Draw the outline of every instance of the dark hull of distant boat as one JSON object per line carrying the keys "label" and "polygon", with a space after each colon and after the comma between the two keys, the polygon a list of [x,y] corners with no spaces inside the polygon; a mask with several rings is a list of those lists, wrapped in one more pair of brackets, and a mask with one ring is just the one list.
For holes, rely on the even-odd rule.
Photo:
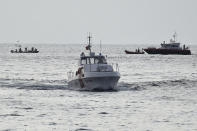
{"label": "dark hull of distant boat", "polygon": [[30,51],[26,52],[22,51],[23,52],[17,52],[12,50],[9,52],[14,53],[39,53],[39,51]]}
{"label": "dark hull of distant boat", "polygon": [[129,51],[125,50],[125,53],[128,54],[144,54],[144,52],[137,52]]}
{"label": "dark hull of distant boat", "polygon": [[158,54],[171,55],[171,54],[174,55],[191,55],[191,51],[187,49],[168,49],[154,48],[148,48],[143,50],[145,51],[145,52],[149,54]]}

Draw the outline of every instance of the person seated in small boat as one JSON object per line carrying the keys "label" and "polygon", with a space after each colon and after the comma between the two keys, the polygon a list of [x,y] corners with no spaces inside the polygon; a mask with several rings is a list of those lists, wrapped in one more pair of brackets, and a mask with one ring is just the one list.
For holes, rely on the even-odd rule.
{"label": "person seated in small boat", "polygon": [[15,52],[18,52],[17,48],[16,50],[15,48]]}
{"label": "person seated in small boat", "polygon": [[22,49],[20,48],[19,47],[19,52],[22,53]]}
{"label": "person seated in small boat", "polygon": [[28,48],[25,48],[25,52],[28,52],[27,49]]}
{"label": "person seated in small boat", "polygon": [[36,47],[34,51],[37,52],[37,51]]}

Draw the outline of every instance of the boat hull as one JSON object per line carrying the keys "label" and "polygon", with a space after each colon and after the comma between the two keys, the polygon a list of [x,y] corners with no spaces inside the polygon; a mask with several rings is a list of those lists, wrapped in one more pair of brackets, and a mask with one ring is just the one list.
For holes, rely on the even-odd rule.
{"label": "boat hull", "polygon": [[136,52],[125,50],[125,53],[128,54],[144,54],[144,52]]}
{"label": "boat hull", "polygon": [[9,52],[14,53],[39,53],[39,51],[36,51],[30,52],[31,51],[27,52],[17,52],[12,50]]}
{"label": "boat hull", "polygon": [[116,88],[118,81],[120,77],[121,76],[108,76],[106,77],[89,77],[80,79],[76,79],[72,80],[69,82],[68,83],[68,87],[73,89],[88,90],[94,90],[99,91],[112,90]]}
{"label": "boat hull", "polygon": [[189,50],[175,49],[162,49],[152,48],[151,48],[144,49],[145,52],[149,54],[161,54],[168,55],[172,54],[177,55],[191,55],[191,51]]}

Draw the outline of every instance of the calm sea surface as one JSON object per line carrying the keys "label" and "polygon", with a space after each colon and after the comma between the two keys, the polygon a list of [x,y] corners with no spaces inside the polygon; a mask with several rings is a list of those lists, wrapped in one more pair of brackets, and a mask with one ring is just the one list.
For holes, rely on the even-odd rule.
{"label": "calm sea surface", "polygon": [[[134,50],[138,47],[136,45],[102,45],[102,51],[107,56],[109,63],[118,63],[121,76],[117,89],[115,91],[107,92],[79,91],[67,88],[67,72],[71,70],[76,70],[80,53],[85,50],[85,45],[49,45],[41,44],[33,45],[41,52],[37,54],[12,54],[8,51],[16,47],[11,44],[0,44],[0,131],[56,131],[64,131],[68,130],[75,131],[85,130],[96,131],[128,131],[132,130],[143,131],[197,131],[197,46],[191,46],[192,55],[187,56],[175,55],[126,55],[124,52],[125,49]],[[93,50],[99,51],[99,45],[94,45]],[[138,46],[144,48],[147,46]],[[29,44],[22,47],[28,46],[30,48]]]}

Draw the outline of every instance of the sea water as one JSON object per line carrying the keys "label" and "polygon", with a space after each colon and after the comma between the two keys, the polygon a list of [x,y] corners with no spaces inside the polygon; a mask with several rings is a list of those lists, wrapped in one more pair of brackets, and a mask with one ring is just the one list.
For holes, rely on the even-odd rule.
{"label": "sea water", "polygon": [[[15,48],[13,44],[0,44],[0,131],[51,131],[55,130],[60,131],[66,130],[75,131],[83,130],[98,131],[104,130],[117,131],[123,130],[124,131],[136,130],[155,131],[161,130],[168,131],[197,130],[197,46],[191,46],[192,55],[150,55],[146,54],[142,55],[129,55],[124,53],[125,49],[130,50],[134,50],[139,47],[142,48],[148,47],[145,45],[102,45],[102,53],[107,56],[108,63],[118,63],[121,76],[116,90],[104,92],[87,91],[73,90],[68,88],[67,72],[76,70],[78,65],[79,56],[82,51],[86,52],[85,45],[77,44],[47,44],[23,45],[24,48],[33,46],[37,48],[40,52],[36,54],[18,54],[10,53],[10,50]],[[96,53],[100,53],[99,45],[94,45],[93,49]]]}

